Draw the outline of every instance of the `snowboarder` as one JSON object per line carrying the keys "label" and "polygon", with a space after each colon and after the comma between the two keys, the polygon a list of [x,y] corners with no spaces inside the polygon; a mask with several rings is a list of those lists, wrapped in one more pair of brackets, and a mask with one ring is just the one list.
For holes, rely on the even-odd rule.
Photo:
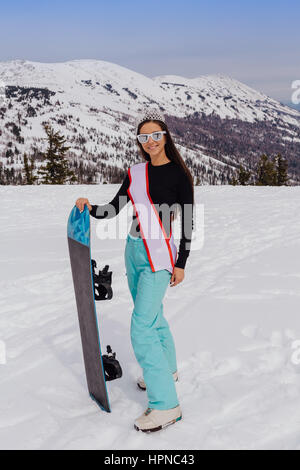
{"label": "snowboarder", "polygon": [[[137,133],[136,137],[138,146],[144,161],[131,166],[119,190],[113,200],[108,204],[100,206],[90,204],[87,198],[79,198],[75,203],[82,212],[86,204],[93,217],[100,219],[113,217],[118,214],[124,205],[131,200],[134,207],[133,221],[127,237],[125,251],[125,262],[128,285],[134,304],[131,320],[131,341],[136,358],[143,371],[143,377],[138,380],[139,389],[147,390],[148,400],[148,408],[134,423],[135,429],[147,432],[156,431],[176,422],[183,418],[177,395],[175,383],[178,379],[175,345],[168,323],[163,314],[163,299],[168,285],[174,287],[183,281],[185,265],[189,255],[193,226],[193,215],[194,193],[192,176],[175,146],[162,113],[155,109],[144,108],[136,120]],[[176,217],[178,208],[181,208],[181,238],[178,252],[173,238],[171,221]],[[151,236],[153,232],[160,235]],[[111,211],[112,205],[116,211]],[[171,206],[176,208],[171,211]]]}

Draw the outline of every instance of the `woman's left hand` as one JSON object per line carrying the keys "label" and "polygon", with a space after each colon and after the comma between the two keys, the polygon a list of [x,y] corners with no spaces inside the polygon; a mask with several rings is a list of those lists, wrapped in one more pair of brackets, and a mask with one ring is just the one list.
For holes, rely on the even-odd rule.
{"label": "woman's left hand", "polygon": [[170,286],[173,287],[183,281],[184,277],[184,270],[183,268],[175,267],[174,268],[170,281]]}

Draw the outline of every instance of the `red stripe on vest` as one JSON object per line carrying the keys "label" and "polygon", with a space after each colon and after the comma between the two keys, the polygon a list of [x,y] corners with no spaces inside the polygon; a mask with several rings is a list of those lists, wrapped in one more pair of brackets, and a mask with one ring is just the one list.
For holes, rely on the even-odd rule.
{"label": "red stripe on vest", "polygon": [[132,203],[139,223],[140,229],[142,235],[142,239],[144,243],[144,244],[148,257],[152,272],[155,272],[154,266],[152,260],[148,246],[142,228],[137,210],[131,194],[130,191],[130,187],[132,180],[130,169],[129,167],[128,172],[130,182],[127,191],[127,192]]}

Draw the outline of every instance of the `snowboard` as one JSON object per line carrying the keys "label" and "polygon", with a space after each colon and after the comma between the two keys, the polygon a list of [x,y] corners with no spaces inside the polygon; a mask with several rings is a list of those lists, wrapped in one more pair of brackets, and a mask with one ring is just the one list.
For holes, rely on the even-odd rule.
{"label": "snowboard", "polygon": [[91,258],[90,227],[90,215],[86,204],[83,213],[75,205],[69,216],[67,231],[70,260],[78,315],[87,383],[90,396],[104,411],[111,412],[106,382],[105,368],[103,362],[107,357],[101,355],[101,348],[95,301],[94,268],[95,263]]}

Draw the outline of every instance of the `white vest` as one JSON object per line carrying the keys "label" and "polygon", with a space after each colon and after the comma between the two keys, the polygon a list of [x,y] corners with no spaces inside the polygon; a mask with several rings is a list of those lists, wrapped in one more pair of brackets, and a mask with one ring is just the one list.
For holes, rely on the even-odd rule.
{"label": "white vest", "polygon": [[130,183],[127,192],[133,205],[140,227],[140,231],[148,257],[152,272],[166,269],[172,273],[177,257],[177,250],[172,232],[172,227],[170,227],[170,236],[168,238],[158,213],[151,198],[149,191],[148,166],[149,162],[134,164],[128,171]]}

